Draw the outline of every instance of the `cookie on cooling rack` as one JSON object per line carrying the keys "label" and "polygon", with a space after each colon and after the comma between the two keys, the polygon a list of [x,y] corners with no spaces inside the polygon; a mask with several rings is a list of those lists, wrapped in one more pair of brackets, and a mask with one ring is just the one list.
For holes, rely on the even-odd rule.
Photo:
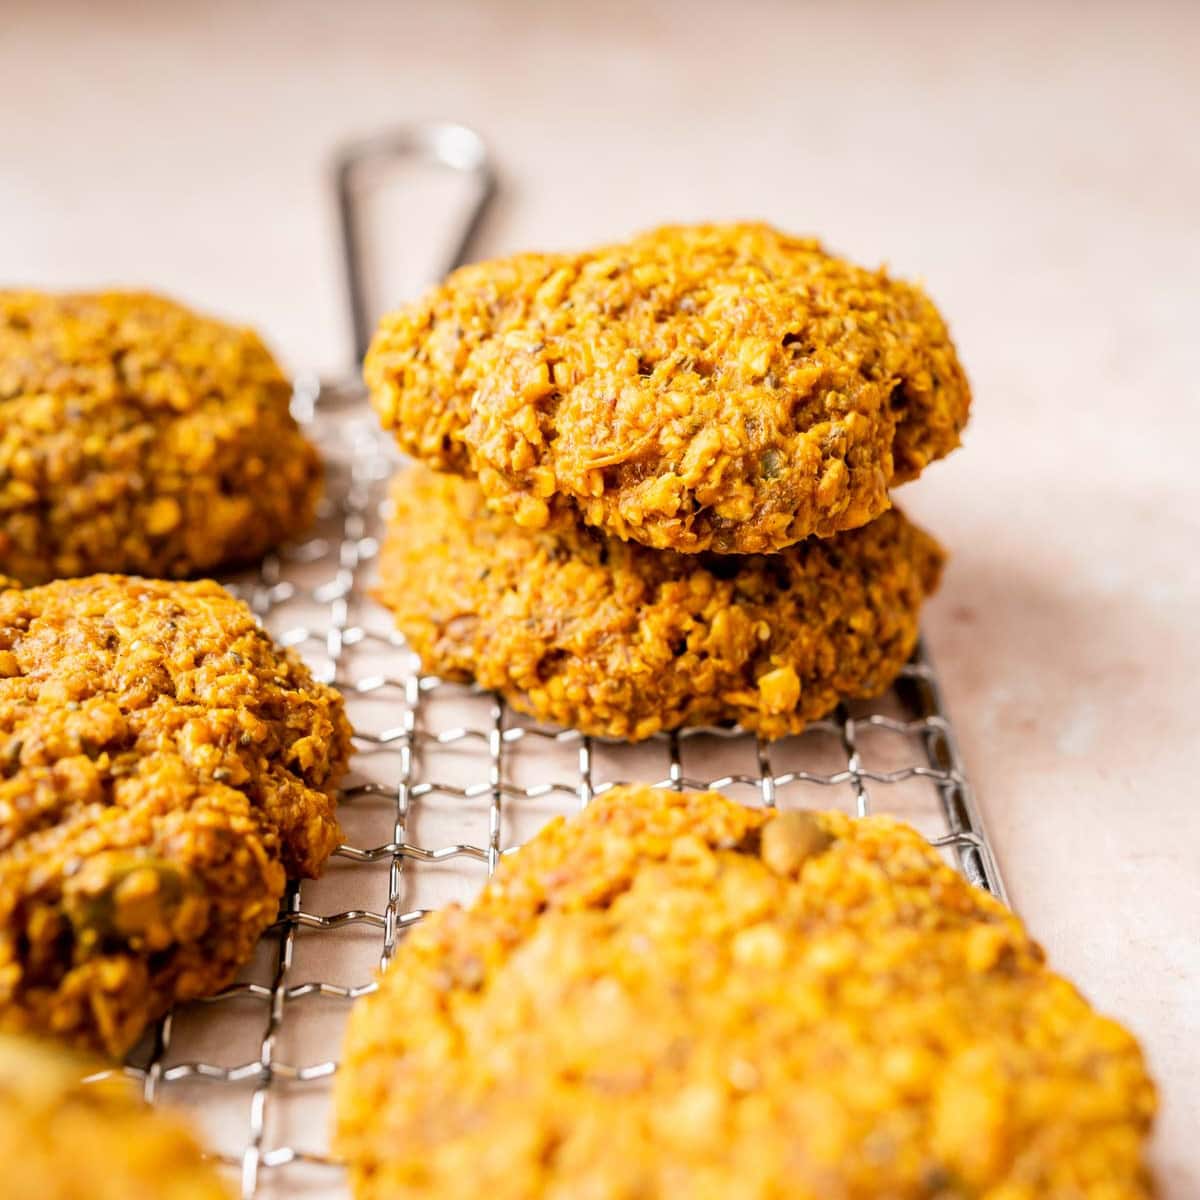
{"label": "cookie on cooling rack", "polygon": [[17,1200],[181,1200],[232,1200],[233,1192],[203,1158],[200,1144],[177,1117],[153,1112],[137,1098],[129,1080],[119,1077],[84,1083],[84,1079],[97,1065],[39,1041],[0,1036],[0,1160],[4,1165],[4,1194]]}
{"label": "cookie on cooling rack", "polygon": [[493,502],[528,528],[542,528],[559,515],[656,548],[743,554],[775,551],[813,534],[825,536],[865,524],[888,508],[888,486],[908,480],[956,447],[971,404],[968,384],[941,316],[920,289],[830,255],[814,240],[790,237],[762,224],[667,226],[620,244],[580,254],[531,254],[462,268],[416,303],[384,319],[367,357],[365,372],[375,407],[404,450],[442,469],[476,476]]}
{"label": "cookie on cooling rack", "polygon": [[374,994],[354,1008],[337,1086],[337,1150],[348,1159],[358,1200],[413,1198],[686,1197],[758,1200],[782,1196],[879,1197],[1148,1197],[1153,1193],[1141,1151],[1157,1102],[1137,1044],[1125,1029],[1093,1012],[1072,985],[1046,968],[1041,951],[1009,910],[955,873],[915,831],[889,818],[749,810],[718,795],[615,788],[571,821],[555,820],[500,868],[472,907],[442,909],[410,933]]}
{"label": "cookie on cooling rack", "polygon": [[339,694],[316,681],[294,653],[277,649],[247,607],[213,582],[178,583],[96,575],[24,590],[0,584],[0,1029],[38,1031],[119,1056],[173,1003],[214,992],[230,981],[278,910],[286,875],[317,874],[340,838],[333,790],[348,761],[350,733]]}
{"label": "cookie on cooling rack", "polygon": [[936,587],[943,557],[936,542],[894,509],[863,528],[825,539],[810,539],[770,556],[679,555],[605,537],[578,525],[532,532],[489,510],[480,489],[472,482],[417,467],[399,472],[392,487],[393,506],[377,592],[430,672],[500,690],[520,711],[588,733],[637,740],[664,729],[733,721],[771,738],[793,733],[832,710],[841,699],[880,695],[893,681],[916,645],[920,604]]}
{"label": "cookie on cooling rack", "polygon": [[60,294],[0,290],[0,570],[29,584],[100,571],[179,577],[252,560],[311,522],[322,483],[319,457],[289,414],[290,385],[256,334],[199,316],[160,296],[132,293]]}

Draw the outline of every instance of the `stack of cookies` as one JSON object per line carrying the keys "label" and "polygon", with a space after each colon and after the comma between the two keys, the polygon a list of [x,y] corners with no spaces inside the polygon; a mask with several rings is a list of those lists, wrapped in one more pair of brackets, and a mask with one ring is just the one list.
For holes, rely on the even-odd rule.
{"label": "stack of cookies", "polygon": [[[1136,1042],[1051,971],[1017,918],[950,868],[920,834],[888,817],[745,808],[719,795],[614,786],[569,821],[556,820],[502,863],[471,907],[441,909],[403,942],[375,992],[354,1010],[337,1085],[337,1153],[347,1161],[356,1198],[777,1200],[781,1197],[936,1200],[1147,1200],[1155,1193],[1143,1149],[1157,1101]],[[796,732],[844,700],[884,692],[915,648],[920,606],[939,580],[941,548],[890,505],[889,490],[957,446],[970,394],[942,319],[921,291],[760,225],[671,227],[590,254],[528,255],[463,269],[411,308],[384,320],[365,365],[374,405],[403,448],[426,465],[399,472],[379,591],[429,671],[501,691],[518,710],[592,734],[633,740],[686,725],[735,722],[768,738]]]}
{"label": "stack of cookies", "polygon": [[735,722],[768,738],[795,733],[845,700],[884,692],[915,648],[920,605],[937,585],[944,554],[936,542],[890,505],[889,490],[958,446],[971,394],[943,320],[920,289],[833,257],[818,244],[757,224],[664,227],[626,243],[579,254],[529,254],[463,268],[414,305],[383,320],[366,361],[366,377],[378,415],[405,451],[428,466],[399,472],[378,592],[430,672],[500,691],[517,710],[591,734],[633,740],[684,726]]}

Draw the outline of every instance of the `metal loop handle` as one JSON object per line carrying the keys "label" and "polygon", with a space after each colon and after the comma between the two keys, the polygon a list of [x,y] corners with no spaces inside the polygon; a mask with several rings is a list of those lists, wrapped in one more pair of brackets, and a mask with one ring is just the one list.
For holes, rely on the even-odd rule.
{"label": "metal loop handle", "polygon": [[445,274],[462,264],[496,190],[496,174],[484,141],[476,131],[457,123],[429,122],[404,127],[372,137],[348,143],[336,152],[333,165],[336,189],[346,294],[349,307],[356,363],[362,363],[372,334],[361,231],[361,199],[366,189],[356,184],[356,177],[363,168],[381,163],[410,160],[451,170],[469,178],[474,186],[470,208],[462,224],[452,232],[442,270]]}

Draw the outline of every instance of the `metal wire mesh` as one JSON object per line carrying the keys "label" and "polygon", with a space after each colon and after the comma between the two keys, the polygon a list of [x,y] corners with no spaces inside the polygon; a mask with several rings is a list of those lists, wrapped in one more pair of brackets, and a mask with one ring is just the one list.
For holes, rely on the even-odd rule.
{"label": "metal wire mesh", "polygon": [[1002,885],[972,798],[932,665],[922,647],[886,698],[842,709],[797,737],[769,744],[734,729],[695,729],[629,746],[536,726],[490,694],[427,677],[368,592],[388,477],[398,464],[356,389],[300,385],[296,405],[330,466],[327,501],[312,537],[266,560],[258,572],[226,581],[251,605],[278,640],[299,649],[317,673],[343,691],[356,729],[356,753],[341,810],[346,837],[322,880],[290,884],[279,918],[237,983],[209,1001],[188,1006],[169,1016],[130,1058],[126,1071],[141,1081],[147,1099],[191,1108],[221,1159],[238,1175],[243,1197],[345,1195],[341,1169],[326,1154],[330,1084],[350,1003],[372,989],[373,971],[390,958],[405,931],[440,903],[470,897],[499,861],[553,814],[572,812],[618,782],[649,781],[676,788],[716,788],[748,803],[895,813],[919,827],[972,881],[1003,897]]}

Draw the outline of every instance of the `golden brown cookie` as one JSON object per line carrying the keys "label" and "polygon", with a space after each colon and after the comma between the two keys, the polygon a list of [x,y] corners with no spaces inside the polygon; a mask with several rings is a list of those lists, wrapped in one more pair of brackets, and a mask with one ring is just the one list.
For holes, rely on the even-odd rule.
{"label": "golden brown cookie", "polygon": [[500,868],[473,906],[440,910],[409,934],[374,994],[354,1009],[337,1086],[337,1150],[349,1160],[357,1200],[602,1197],[606,1200],[777,1200],[782,1197],[929,1200],[1138,1200],[1154,1193],[1142,1153],[1157,1101],[1137,1044],[1123,1027],[1095,1013],[1069,982],[1051,972],[1016,916],[954,872],[915,831],[889,818],[750,810],[719,796],[631,788],[611,791],[570,822],[556,820]]}
{"label": "golden brown cookie", "polygon": [[921,289],[830,255],[814,240],[789,237],[763,224],[667,226],[623,243],[580,254],[529,254],[462,268],[416,303],[384,319],[367,357],[365,373],[375,407],[404,450],[439,468],[476,476],[492,502],[530,529],[578,519],[618,537],[680,552],[761,553],[863,525],[888,508],[888,486],[916,477],[927,463],[954,450],[967,419],[971,393],[942,318]]}
{"label": "golden brown cookie", "polygon": [[0,570],[29,584],[100,571],[179,577],[252,560],[311,522],[321,487],[321,462],[289,413],[290,385],[255,333],[202,317],[160,296],[132,293],[62,294],[0,291]]}
{"label": "golden brown cookie", "polygon": [[232,1200],[233,1192],[204,1158],[196,1138],[178,1118],[152,1111],[137,1098],[129,1081],[121,1078],[83,1083],[96,1064],[40,1042],[0,1036],[0,1160],[4,1165],[3,1194],[11,1200]]}
{"label": "golden brown cookie", "polygon": [[796,732],[846,698],[875,696],[887,688],[915,648],[921,602],[936,588],[943,556],[936,542],[893,509],[865,527],[826,539],[810,539],[770,556],[682,555],[643,547],[572,525],[541,532],[523,529],[488,509],[477,484],[416,467],[399,472],[392,489],[393,507],[377,592],[430,672],[500,690],[519,710],[584,732],[637,740],[666,728],[734,721],[772,738]]}
{"label": "golden brown cookie", "polygon": [[213,582],[177,583],[97,575],[26,590],[0,590],[0,1030],[35,1030],[119,1056],[173,1003],[214,992],[229,983],[277,912],[287,875],[315,875],[340,839],[333,790],[348,761],[350,733],[339,694],[315,681],[294,653],[279,650],[243,604]]}

